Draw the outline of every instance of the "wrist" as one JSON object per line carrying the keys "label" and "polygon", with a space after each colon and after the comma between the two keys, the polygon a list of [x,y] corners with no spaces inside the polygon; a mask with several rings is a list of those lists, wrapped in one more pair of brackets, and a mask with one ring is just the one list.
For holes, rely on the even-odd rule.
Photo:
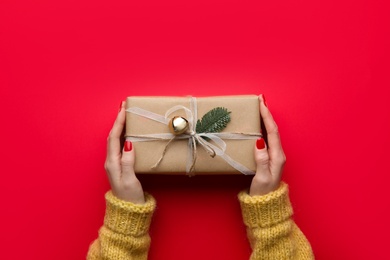
{"label": "wrist", "polygon": [[121,183],[123,184],[119,187],[113,187],[112,192],[114,196],[121,200],[137,204],[144,204],[145,202],[145,198],[141,183],[137,180],[128,184]]}
{"label": "wrist", "polygon": [[270,193],[277,190],[280,186],[280,181],[275,182],[273,181],[268,181],[266,182],[255,176],[252,180],[252,181],[248,194],[251,196],[262,196]]}

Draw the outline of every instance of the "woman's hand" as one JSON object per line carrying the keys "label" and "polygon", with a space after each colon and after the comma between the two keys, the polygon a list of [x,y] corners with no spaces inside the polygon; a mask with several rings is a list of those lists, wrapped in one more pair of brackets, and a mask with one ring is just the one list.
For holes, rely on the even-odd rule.
{"label": "woman's hand", "polygon": [[125,123],[125,102],[122,102],[119,112],[112,129],[109,134],[107,141],[107,155],[105,163],[105,167],[111,187],[114,196],[120,199],[138,204],[143,204],[145,201],[143,190],[141,184],[137,178],[134,171],[134,164],[135,156],[131,141],[126,141],[124,145],[123,151],[121,151],[120,139]]}
{"label": "woman's hand", "polygon": [[264,195],[275,190],[279,187],[283,169],[286,159],[281,143],[278,128],[265,102],[264,95],[259,96],[260,113],[266,129],[268,142],[268,148],[263,138],[257,140],[255,150],[255,158],[257,165],[256,173],[252,180],[251,186],[249,192],[250,196],[260,195]]}

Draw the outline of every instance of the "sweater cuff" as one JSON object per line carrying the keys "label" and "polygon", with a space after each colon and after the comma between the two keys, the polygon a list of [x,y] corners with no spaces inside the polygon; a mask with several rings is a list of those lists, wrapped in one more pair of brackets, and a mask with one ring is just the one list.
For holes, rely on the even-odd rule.
{"label": "sweater cuff", "polygon": [[104,220],[104,225],[111,230],[118,233],[125,235],[140,236],[148,233],[151,221],[152,216],[155,209],[156,205],[155,199],[149,194],[145,193],[145,204],[134,204],[134,203],[121,200],[113,195],[111,190],[105,194],[106,202],[106,212]]}
{"label": "sweater cuff", "polygon": [[262,196],[250,196],[247,191],[240,192],[238,196],[240,203],[242,211],[243,218],[245,225],[251,228],[262,227],[268,227],[279,223],[284,221],[292,216],[293,212],[288,193],[288,186],[286,183],[282,182],[279,188],[272,192]]}

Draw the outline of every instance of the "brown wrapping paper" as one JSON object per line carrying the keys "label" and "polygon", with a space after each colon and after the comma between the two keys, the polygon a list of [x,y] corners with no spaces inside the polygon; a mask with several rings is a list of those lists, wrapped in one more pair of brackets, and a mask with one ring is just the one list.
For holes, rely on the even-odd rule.
{"label": "brown wrapping paper", "polygon": [[[143,142],[134,142],[133,145],[136,154],[135,169],[135,173],[146,173],[185,174],[187,161],[188,139],[184,140],[175,140],[169,145],[163,159],[156,169],[151,168],[160,158],[166,145],[169,140],[163,140]],[[198,119],[201,119],[204,114],[216,107],[224,107],[231,111],[231,120],[223,132],[260,133],[260,121],[258,97],[254,95],[247,95],[243,96],[198,97],[197,96]],[[126,108],[134,107],[138,107],[164,116],[166,111],[172,107],[178,105],[182,105],[190,109],[190,97],[128,97],[126,101]],[[195,174],[242,174],[231,166],[224,160],[218,156],[210,157],[208,153],[198,145],[197,148],[197,158],[195,166]],[[126,112],[126,132],[125,136],[162,133],[169,133],[168,126],[132,113]],[[255,171],[256,167],[254,156],[254,149],[256,140],[225,140],[227,147],[226,154],[249,169]],[[185,112],[181,110],[176,112],[173,116],[181,116],[186,117]]]}

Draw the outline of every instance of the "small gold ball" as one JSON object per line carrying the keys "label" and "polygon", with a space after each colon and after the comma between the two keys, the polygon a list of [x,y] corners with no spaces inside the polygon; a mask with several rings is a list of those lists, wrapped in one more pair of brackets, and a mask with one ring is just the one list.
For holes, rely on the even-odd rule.
{"label": "small gold ball", "polygon": [[177,135],[183,134],[187,130],[189,125],[187,119],[186,119],[183,117],[176,116],[172,118],[169,123],[169,128],[172,134]]}

